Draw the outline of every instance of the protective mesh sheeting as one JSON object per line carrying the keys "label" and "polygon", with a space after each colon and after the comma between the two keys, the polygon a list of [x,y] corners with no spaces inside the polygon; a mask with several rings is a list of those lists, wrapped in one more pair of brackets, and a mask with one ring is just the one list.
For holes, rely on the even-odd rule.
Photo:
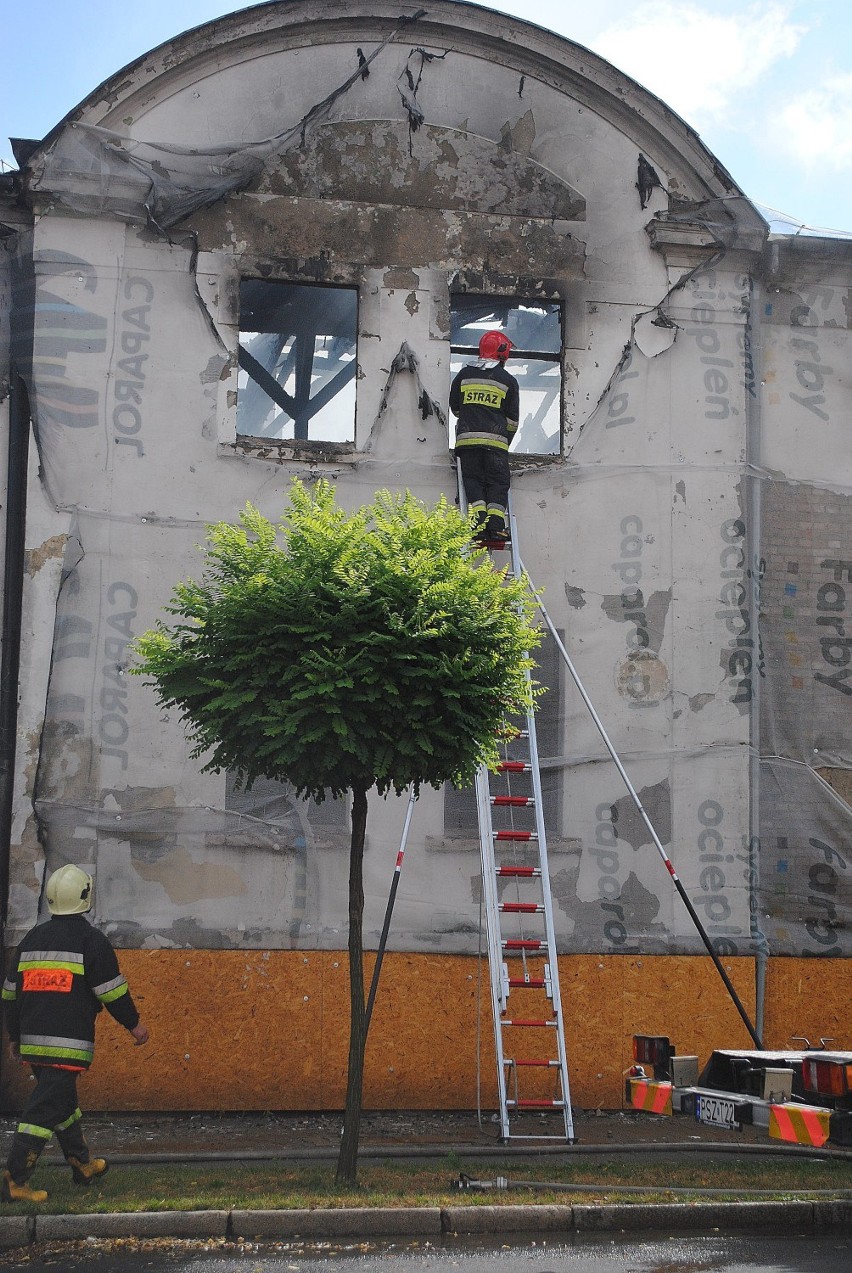
{"label": "protective mesh sheeting", "polygon": [[848,953],[850,915],[852,911],[852,877],[849,867],[850,808],[820,777],[801,763],[767,759],[761,763],[763,806],[759,863],[760,871],[754,907],[770,950],[807,956],[840,956]]}
{"label": "protective mesh sheeting", "polygon": [[[78,214],[115,217],[167,229],[199,209],[219,201],[229,193],[247,185],[261,173],[267,158],[304,144],[307,133],[325,118],[336,101],[368,77],[370,65],[410,22],[401,17],[394,30],[365,57],[361,55],[356,69],[345,75],[323,99],[316,101],[291,126],[267,138],[225,141],[215,146],[188,146],[173,142],[142,139],[79,121],[61,130],[52,146],[40,155],[32,177],[33,189],[46,188],[61,205]],[[414,98],[410,95],[411,112],[418,111]]]}
{"label": "protective mesh sheeting", "polygon": [[[436,122],[420,136],[409,52],[381,44],[389,69],[344,74],[354,50],[343,49],[314,106],[305,89],[284,132],[207,149],[78,125],[62,130],[31,176],[32,196],[77,215],[44,215],[16,259],[14,353],[30,390],[39,466],[30,501],[27,619],[31,626],[10,918],[13,933],[33,922],[42,872],[72,858],[97,868],[99,918],[128,945],[344,947],[347,921],[347,830],[340,810],[295,803],[286,789],[254,791],[243,805],[227,775],[201,775],[176,717],[162,717],[150,688],[128,674],[128,642],[159,618],[177,580],[198,575],[205,523],[234,517],[248,500],[277,518],[291,478],[330,477],[345,508],[406,486],[427,502],[455,494],[447,425],[451,281],[459,292],[486,281],[492,292],[523,275],[532,291],[547,277],[564,303],[562,456],[517,461],[512,488],[522,558],[719,953],[850,954],[848,872],[850,808],[811,772],[814,765],[849,768],[849,703],[848,329],[842,260],[818,242],[763,258],[738,200],[669,201],[658,182],[637,193],[637,147],[620,131],[540,84],[534,122],[514,68],[446,60],[429,102]],[[542,651],[542,679],[550,688],[540,738],[560,950],[623,953],[704,950],[592,721],[550,645]],[[288,278],[358,287],[358,372],[353,444],[237,437],[239,277],[262,275],[270,254]],[[475,822],[468,796],[425,790],[416,809],[390,940],[395,949],[469,953],[479,948],[481,883]],[[367,826],[365,941],[376,944],[403,822],[405,799],[372,800]],[[327,201],[299,143],[325,119],[348,199]],[[533,205],[502,217],[490,184],[510,138]],[[496,94],[515,114],[489,142],[489,166],[453,172],[450,135],[465,156],[481,156]],[[569,177],[584,166],[589,188],[619,190],[587,223]],[[410,144],[402,195],[374,184],[401,137]],[[446,86],[476,82],[485,74],[489,100],[456,103]],[[330,104],[357,88],[362,119],[332,119]],[[195,111],[187,90],[167,102],[172,122]],[[428,207],[412,203],[418,180],[430,189]],[[540,159],[523,166],[538,126]],[[691,266],[663,259],[673,241]]]}
{"label": "protective mesh sheeting", "polygon": [[[737,449],[741,401],[704,390],[711,448],[683,426],[684,463],[672,472],[666,464],[670,441],[646,432],[641,464],[636,465],[635,438],[643,420],[668,417],[711,358],[741,365],[747,285],[713,276],[718,310],[710,323],[701,276],[669,301],[678,336],[650,358],[632,341],[578,435],[569,472],[530,466],[513,483],[521,551],[666,848],[720,952],[740,955],[767,944],[772,953],[847,953],[849,904],[842,867],[849,811],[803,764],[761,769],[759,838],[749,824],[749,747],[756,704],[772,751],[796,761],[847,764],[843,677],[828,685],[820,614],[834,615],[843,588],[830,565],[846,494],[748,476],[712,460],[719,439]],[[275,469],[274,491],[262,497],[251,458],[235,467],[226,507],[215,483],[201,483],[189,510],[185,475],[198,465],[198,443],[185,429],[164,435],[149,395],[170,383],[175,416],[198,416],[185,377],[171,374],[151,340],[156,330],[191,332],[198,343],[211,430],[215,419],[217,378],[203,369],[225,367],[227,358],[186,271],[105,268],[75,255],[44,249],[33,282],[20,272],[18,286],[35,299],[37,346],[30,380],[44,484],[56,505],[70,509],[56,608],[47,712],[36,779],[34,814],[49,868],[73,855],[98,866],[101,911],[124,944],[339,946],[346,940],[346,827],[340,811],[309,810],[281,790],[238,813],[225,775],[199,776],[176,720],[160,721],[151,691],[127,674],[127,642],[160,615],[175,580],[196,573],[204,523],[251,498],[279,511],[292,465]],[[542,656],[542,678],[551,688],[540,726],[559,947],[620,953],[703,950],[593,724],[551,646]],[[418,804],[390,941],[397,949],[470,951],[480,944],[480,887],[475,815],[469,794],[425,792]],[[439,396],[415,349],[408,347],[377,392],[375,417],[366,421],[370,463],[335,470],[340,497],[349,506],[368,500],[378,487],[408,485],[429,501],[454,490]],[[368,826],[366,939],[377,940],[405,806],[374,801]],[[784,622],[792,577],[797,578],[797,650],[811,640],[811,674],[791,706],[792,665]],[[825,532],[792,574],[781,522],[807,520],[817,501]],[[749,504],[760,489],[764,564],[751,565]],[[19,879],[13,892],[13,917],[21,927],[31,918],[32,886]],[[822,924],[813,889],[837,878]],[[765,618],[762,654],[756,635],[757,593]],[[553,544],[553,509],[571,509]],[[186,263],[186,255],[167,247],[160,264]],[[810,579],[811,606],[800,599],[805,578]],[[438,408],[424,418],[423,398]]]}
{"label": "protective mesh sheeting", "polygon": [[759,587],[761,612],[764,616],[760,674],[765,684],[761,700],[761,741],[765,755],[788,757],[814,767],[852,768],[852,735],[849,728],[852,693],[852,504],[849,491],[829,490],[808,483],[763,483],[762,516],[765,530]]}

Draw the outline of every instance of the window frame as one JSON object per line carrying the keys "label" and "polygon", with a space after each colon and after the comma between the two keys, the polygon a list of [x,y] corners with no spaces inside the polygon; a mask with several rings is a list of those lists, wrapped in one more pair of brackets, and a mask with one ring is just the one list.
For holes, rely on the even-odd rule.
{"label": "window frame", "polygon": [[[237,279],[236,350],[236,390],[234,398],[234,443],[241,448],[255,449],[260,446],[292,449],[309,453],[331,451],[343,454],[354,452],[356,446],[359,321],[361,298],[357,283],[325,283],[296,278],[267,277],[253,271],[240,273]],[[243,324],[246,313],[246,290],[254,285],[267,289],[298,289],[307,293],[331,292],[351,294],[353,304],[346,335],[351,338],[352,359],[342,364],[316,392],[312,392],[316,366],[317,341],[322,337],[333,338],[334,332],[322,332],[315,323],[313,332],[294,332],[288,337],[285,329],[251,333],[284,336],[276,361],[291,340],[293,345],[287,360],[288,377],[283,383],[247,349],[241,338],[250,329]],[[248,386],[239,384],[242,372],[265,395],[269,402],[280,409],[277,421],[285,414],[287,432],[245,432],[240,429],[240,398]],[[311,422],[351,383],[353,387],[350,420],[345,424],[350,436],[344,439],[310,435]],[[298,347],[299,336],[311,336],[308,359]],[[281,308],[283,314],[288,305],[298,307],[298,297],[283,297]],[[285,388],[292,375],[296,377],[295,396]],[[338,390],[329,393],[339,381]]]}

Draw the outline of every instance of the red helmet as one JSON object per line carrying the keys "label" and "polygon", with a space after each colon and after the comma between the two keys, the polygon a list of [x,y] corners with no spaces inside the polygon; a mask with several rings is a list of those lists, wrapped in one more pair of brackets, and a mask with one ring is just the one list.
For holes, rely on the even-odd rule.
{"label": "red helmet", "polygon": [[506,360],[514,346],[510,339],[500,330],[488,330],[480,339],[478,348],[480,357],[489,360],[496,359],[502,361]]}

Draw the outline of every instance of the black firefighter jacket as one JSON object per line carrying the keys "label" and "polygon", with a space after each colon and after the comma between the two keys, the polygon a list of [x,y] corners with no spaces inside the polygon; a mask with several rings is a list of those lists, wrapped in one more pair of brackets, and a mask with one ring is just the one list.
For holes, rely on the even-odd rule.
{"label": "black firefighter jacket", "polygon": [[461,368],[452,382],[449,399],[450,410],[458,417],[456,428],[455,452],[476,446],[507,452],[518,426],[519,414],[519,388],[517,380],[497,361],[480,360]]}
{"label": "black firefighter jacket", "polygon": [[110,941],[81,914],[53,917],[30,930],[21,943],[2,991],[9,1040],[19,1043],[21,1058],[31,1063],[71,1069],[87,1069],[94,1055],[95,1019],[103,1006],[123,1026],[131,1031],[140,1019]]}

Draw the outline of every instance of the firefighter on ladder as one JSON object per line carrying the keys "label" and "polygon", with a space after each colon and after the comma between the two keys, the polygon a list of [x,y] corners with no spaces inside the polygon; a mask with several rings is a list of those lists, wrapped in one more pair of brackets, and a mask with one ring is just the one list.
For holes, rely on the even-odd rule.
{"label": "firefighter on ladder", "polygon": [[489,330],[479,340],[479,360],[463,367],[455,377],[450,388],[449,407],[457,418],[455,452],[460,469],[469,510],[476,514],[480,537],[485,540],[508,539],[508,495],[510,484],[509,447],[519,424],[519,388],[517,380],[504,368],[514,346],[503,331]]}

